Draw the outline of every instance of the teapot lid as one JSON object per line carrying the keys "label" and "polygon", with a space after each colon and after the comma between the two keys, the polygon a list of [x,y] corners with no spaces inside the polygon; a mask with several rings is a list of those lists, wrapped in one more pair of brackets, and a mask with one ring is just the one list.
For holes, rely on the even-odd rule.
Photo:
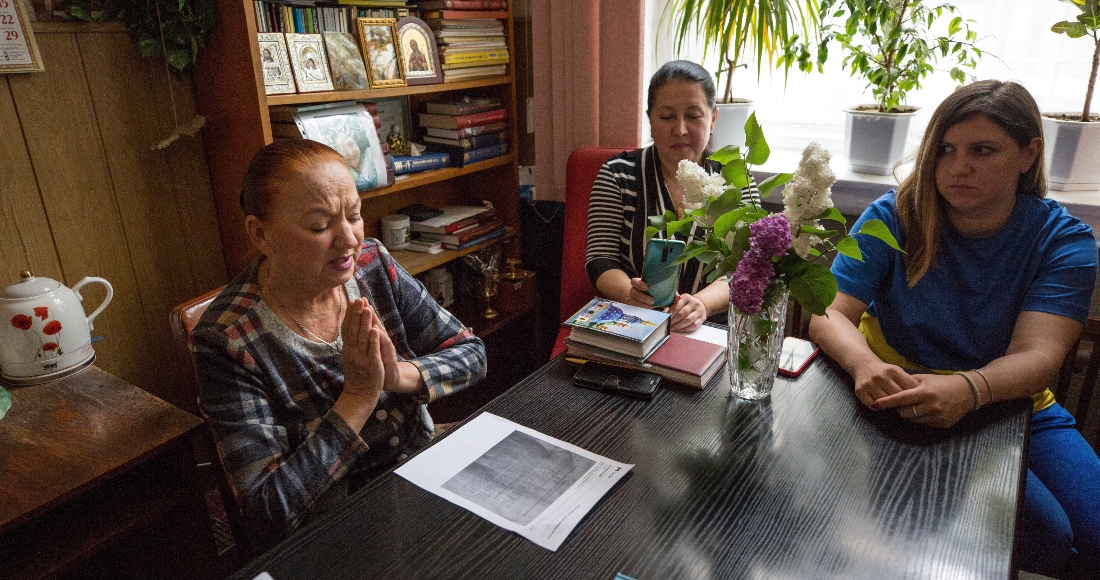
{"label": "teapot lid", "polygon": [[50,278],[40,277],[35,277],[28,271],[22,271],[18,282],[4,288],[2,295],[3,299],[22,299],[40,296],[51,292],[57,289],[61,286],[60,282]]}

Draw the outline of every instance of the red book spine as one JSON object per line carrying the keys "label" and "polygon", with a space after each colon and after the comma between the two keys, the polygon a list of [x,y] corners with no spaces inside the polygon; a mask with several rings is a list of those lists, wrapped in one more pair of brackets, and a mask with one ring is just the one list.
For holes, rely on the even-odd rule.
{"label": "red book spine", "polygon": [[503,108],[495,110],[482,112],[456,117],[457,128],[461,129],[473,126],[482,125],[507,120],[507,110]]}
{"label": "red book spine", "polygon": [[477,224],[496,215],[494,208],[478,214],[455,222],[446,226],[444,231],[448,234],[451,234],[460,229]]}

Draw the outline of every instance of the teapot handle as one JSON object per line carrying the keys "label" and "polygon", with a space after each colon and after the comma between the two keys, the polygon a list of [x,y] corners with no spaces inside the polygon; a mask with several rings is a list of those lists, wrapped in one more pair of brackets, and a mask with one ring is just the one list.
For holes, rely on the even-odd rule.
{"label": "teapot handle", "polygon": [[90,283],[98,283],[103,284],[106,288],[107,292],[105,297],[101,303],[87,318],[90,331],[94,328],[92,322],[105,308],[111,301],[113,297],[113,287],[108,281],[102,278],[94,277],[85,277],[72,287],[72,291],[83,301],[83,296],[80,295],[79,289]]}

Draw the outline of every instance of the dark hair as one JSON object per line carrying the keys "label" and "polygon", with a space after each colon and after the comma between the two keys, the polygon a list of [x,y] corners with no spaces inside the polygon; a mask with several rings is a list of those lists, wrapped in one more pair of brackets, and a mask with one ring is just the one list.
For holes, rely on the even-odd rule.
{"label": "dark hair", "polygon": [[325,144],[305,139],[289,139],[277,141],[262,148],[254,155],[246,171],[239,200],[244,214],[266,219],[272,198],[281,182],[291,179],[300,172],[326,161],[334,161],[342,165],[346,164],[345,159],[337,151]]}
{"label": "dark hair", "polygon": [[648,116],[655,102],[656,93],[659,88],[670,82],[696,82],[704,92],[709,108],[713,111],[716,105],[716,91],[714,83],[709,72],[697,63],[686,60],[675,60],[667,62],[659,68],[650,81],[648,90],[646,115]]}
{"label": "dark hair", "polygon": [[[946,218],[941,197],[936,186],[935,173],[939,148],[947,131],[957,124],[979,116],[985,117],[1005,131],[1021,148],[1028,146],[1035,137],[1042,139],[1042,122],[1038,106],[1030,93],[1018,83],[984,80],[959,88],[942,102],[932,115],[917,153],[913,171],[901,184],[895,197],[905,241],[906,280],[912,287],[934,263]],[[1019,178],[1017,192],[1042,198],[1046,197],[1046,180],[1044,166],[1044,145],[1040,142],[1037,158],[1032,167]]]}

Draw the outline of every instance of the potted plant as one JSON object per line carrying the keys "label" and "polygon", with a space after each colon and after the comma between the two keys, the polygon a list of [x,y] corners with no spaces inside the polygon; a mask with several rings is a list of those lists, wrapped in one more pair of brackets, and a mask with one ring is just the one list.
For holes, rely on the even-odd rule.
{"label": "potted plant", "polygon": [[816,38],[819,25],[819,11],[818,0],[671,0],[666,6],[661,20],[669,19],[675,33],[675,49],[679,53],[689,35],[703,41],[704,59],[712,48],[716,48],[720,63],[715,75],[717,82],[725,87],[717,105],[719,113],[714,132],[714,143],[741,143],[745,141],[744,125],[754,108],[754,102],[748,99],[733,97],[732,84],[733,71],[739,67],[749,67],[743,60],[754,56],[758,80],[765,61],[771,69],[779,60],[787,71],[792,62],[780,60],[783,47],[799,38],[798,32],[805,38]]}
{"label": "potted plant", "polygon": [[[951,64],[950,77],[962,85],[968,77],[963,68],[974,68],[982,53],[974,44],[977,35],[950,4],[929,4],[919,0],[821,0],[822,39],[816,49],[816,63],[819,70],[827,59],[829,43],[838,42],[845,53],[841,66],[866,79],[876,102],[846,109],[845,154],[853,171],[888,175],[902,155],[910,120],[918,109],[904,104],[909,92],[920,87],[922,80],[935,70],[934,65],[941,61]],[[813,67],[810,47],[803,43],[792,43],[786,47],[783,59],[788,62],[797,61],[801,70],[809,72]],[[953,16],[942,36],[931,31],[937,21],[946,16]]]}
{"label": "potted plant", "polygon": [[1089,37],[1093,40],[1092,67],[1086,91],[1083,111],[1079,114],[1067,112],[1044,114],[1042,121],[1046,142],[1045,157],[1049,187],[1056,190],[1096,190],[1100,184],[1100,163],[1096,163],[1100,155],[1100,115],[1090,113],[1091,102],[1094,92],[1100,60],[1100,8],[1097,0],[1069,0],[1081,10],[1075,21],[1064,21],[1054,24],[1050,29],[1056,33],[1065,34],[1071,38]]}

